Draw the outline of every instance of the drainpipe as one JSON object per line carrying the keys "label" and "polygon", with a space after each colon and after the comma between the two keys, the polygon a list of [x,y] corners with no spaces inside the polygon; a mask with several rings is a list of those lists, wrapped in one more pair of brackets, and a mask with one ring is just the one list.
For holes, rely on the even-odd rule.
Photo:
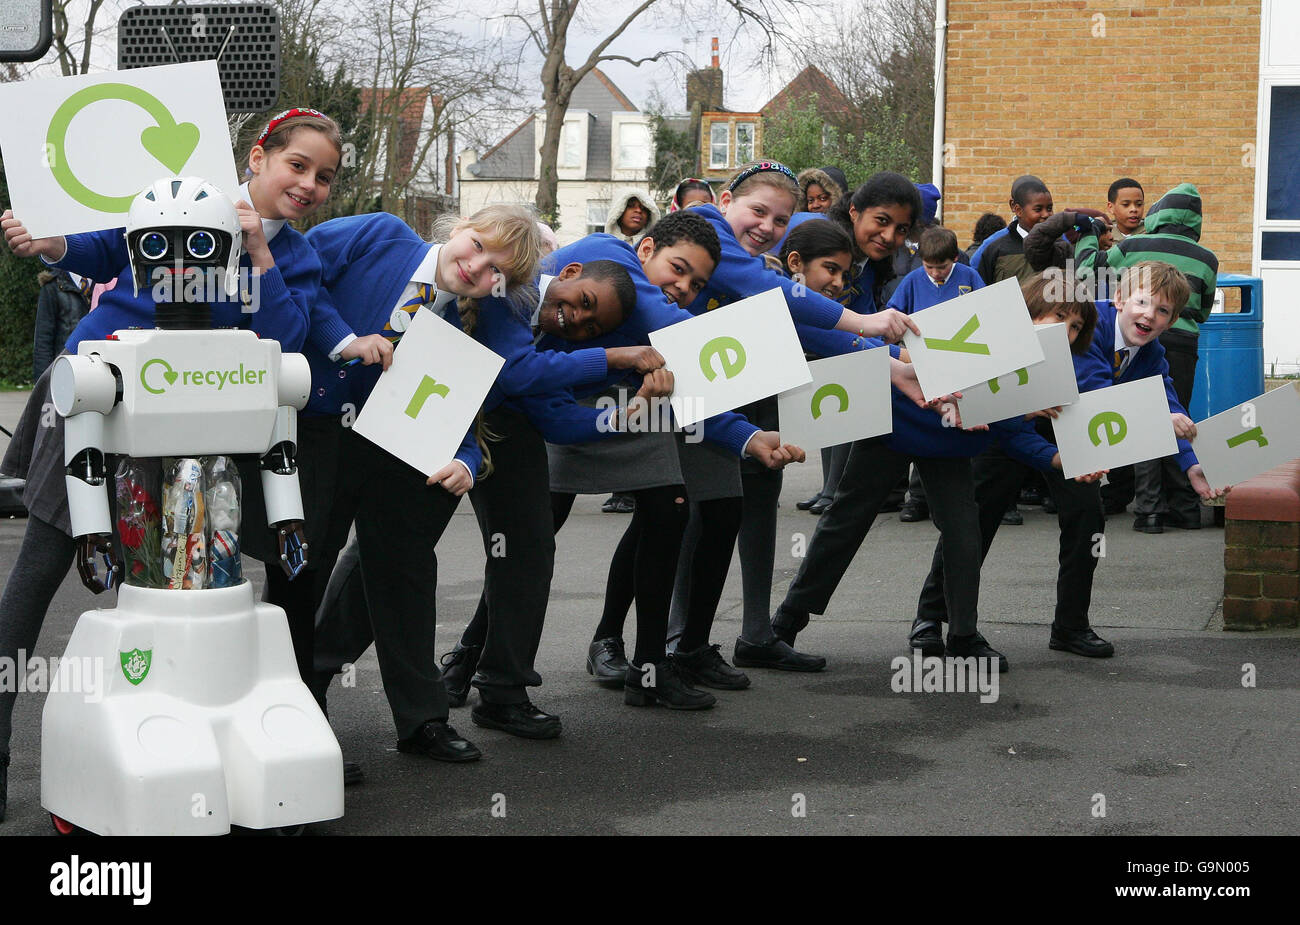
{"label": "drainpipe", "polygon": [[[947,14],[948,0],[937,0],[936,5],[935,36],[935,87],[932,167],[932,182],[942,192],[944,188],[944,160],[946,101],[946,44],[948,25]],[[937,205],[938,212],[937,218],[943,218],[943,199]]]}

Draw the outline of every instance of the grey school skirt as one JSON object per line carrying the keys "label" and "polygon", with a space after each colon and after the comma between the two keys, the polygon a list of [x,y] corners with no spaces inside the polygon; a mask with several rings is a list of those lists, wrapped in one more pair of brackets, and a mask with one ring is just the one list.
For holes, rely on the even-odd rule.
{"label": "grey school skirt", "polygon": [[[567,445],[547,444],[551,492],[580,494],[598,494],[684,484],[691,500],[700,501],[742,496],[739,459],[728,450],[703,442],[689,442],[682,432],[657,431],[648,433],[622,434],[590,443]],[[594,408],[598,398],[592,397],[582,403]]]}
{"label": "grey school skirt", "polygon": [[0,465],[0,473],[26,480],[22,501],[30,514],[71,536],[70,516],[65,479],[64,444],[64,418],[54,410],[50,392],[51,367],[47,368],[33,388]]}

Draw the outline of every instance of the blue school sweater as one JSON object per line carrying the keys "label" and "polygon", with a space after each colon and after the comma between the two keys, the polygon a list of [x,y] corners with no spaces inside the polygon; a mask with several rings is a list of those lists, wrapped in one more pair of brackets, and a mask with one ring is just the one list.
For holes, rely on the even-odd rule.
{"label": "blue school sweater", "polygon": [[[1096,303],[1098,314],[1097,322],[1091,345],[1087,352],[1073,357],[1077,382],[1081,393],[1138,380],[1155,375],[1162,375],[1170,413],[1187,414],[1176,394],[1165,355],[1165,350],[1157,338],[1137,350],[1124,371],[1118,378],[1114,376],[1113,359],[1117,320],[1117,311],[1112,301],[1100,300]],[[1183,472],[1198,463],[1189,441],[1178,439],[1177,461]]]}
{"label": "blue school sweater", "polygon": [[[552,335],[543,335],[537,345],[540,350],[570,351],[584,344],[606,347],[649,345],[649,333],[694,316],[669,300],[662,290],[650,283],[632,245],[608,234],[598,232],[557,250],[544,260],[546,272],[556,272],[569,263],[585,263],[596,260],[611,260],[626,269],[633,282],[637,295],[636,304],[616,330],[588,341],[574,342]],[[704,420],[702,427],[703,438],[742,456],[745,445],[759,429],[740,414],[726,412]],[[625,378],[625,370],[610,370],[611,375],[599,384],[575,390],[579,396],[592,394]]]}
{"label": "blue school sweater", "polygon": [[687,310],[697,315],[717,307],[775,288],[781,288],[791,315],[796,322],[813,328],[834,329],[843,312],[843,307],[835,302],[796,284],[786,276],[767,267],[762,258],[751,255],[740,246],[731,228],[720,211],[713,205],[694,207],[716,229],[721,247],[721,258],[706,287]]}
{"label": "blue school sweater", "polygon": [[970,267],[957,263],[953,267],[943,286],[938,286],[931,280],[923,266],[909,272],[891,297],[887,307],[896,309],[906,314],[912,314],[984,287],[982,279],[977,272]]}
{"label": "blue school sweater", "polygon": [[[223,289],[218,300],[209,303],[213,327],[237,327],[250,329],[261,337],[278,341],[283,352],[296,352],[302,347],[317,300],[321,274],[320,260],[301,234],[286,224],[268,242],[276,265],[259,278],[259,310],[245,314],[239,295],[227,297]],[[138,294],[132,295],[134,284],[129,262],[124,228],[66,236],[67,252],[59,262],[51,264],[97,281],[118,280],[116,287],[101,294],[97,308],[82,320],[66,343],[66,349],[75,353],[82,340],[101,340],[114,331],[129,328],[153,329],[155,304],[149,283],[143,284]],[[242,269],[251,270],[251,258],[245,252],[239,261]]]}
{"label": "blue school sweater", "polygon": [[[430,246],[393,215],[379,213],[332,220],[309,230],[307,240],[320,254],[324,269],[321,301],[335,308],[341,325],[310,339],[304,350],[312,369],[312,389],[306,413],[319,416],[341,414],[344,403],[352,403],[358,411],[363,406],[383,369],[379,364],[341,368],[329,358],[329,352],[347,333],[378,334]],[[483,459],[471,427],[454,455],[476,478]],[[459,317],[454,310],[443,315],[459,328]]]}

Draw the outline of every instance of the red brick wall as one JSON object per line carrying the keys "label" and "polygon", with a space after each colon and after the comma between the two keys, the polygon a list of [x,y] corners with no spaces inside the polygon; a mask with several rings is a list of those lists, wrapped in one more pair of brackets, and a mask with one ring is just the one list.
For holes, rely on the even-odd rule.
{"label": "red brick wall", "polygon": [[945,133],[944,222],[966,247],[978,214],[991,210],[1011,219],[1007,203],[1011,181],[1023,172],[1039,175],[1052,191],[1055,205],[1105,207],[1107,186],[1119,176],[1133,176],[1144,185],[1148,206],[1177,182],[1194,182],[1202,194],[1205,221],[1202,242],[1219,256],[1221,271],[1250,273],[1255,171],[1252,163],[1243,163],[1243,145],[1254,146],[1259,72],[1260,0],[1250,0],[950,0]]}

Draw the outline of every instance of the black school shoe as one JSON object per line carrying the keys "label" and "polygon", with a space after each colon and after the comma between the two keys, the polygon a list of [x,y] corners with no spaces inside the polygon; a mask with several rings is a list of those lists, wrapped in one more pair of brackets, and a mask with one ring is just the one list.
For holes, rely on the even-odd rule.
{"label": "black school shoe", "polygon": [[755,667],[798,672],[818,672],[825,669],[826,661],[824,657],[797,652],[790,645],[779,639],[762,646],[749,643],[737,637],[733,653],[734,664],[739,667]]}
{"label": "black school shoe", "polygon": [[1133,525],[1133,531],[1149,534],[1161,534],[1164,532],[1163,527],[1163,517],[1159,514],[1139,514],[1135,519]]}
{"label": "black school shoe", "polygon": [[533,739],[548,739],[558,737],[562,730],[559,716],[546,713],[526,699],[519,703],[500,704],[481,701],[471,712],[471,719],[476,725],[505,732],[519,737]]}
{"label": "black school shoe", "polygon": [[[696,710],[712,708],[716,703],[716,697],[708,692],[696,689],[683,677],[676,663],[676,656],[671,656],[660,663],[638,667],[630,663],[625,677],[624,692],[624,704],[632,706],[651,706],[658,704],[670,709],[685,710]],[[653,676],[647,673],[653,669]]]}
{"label": "black school shoe", "polygon": [[822,499],[823,495],[819,492],[810,498],[795,503],[798,510],[805,511],[810,509]]}
{"label": "black school shoe", "polygon": [[616,637],[606,637],[590,643],[586,663],[587,670],[597,682],[606,687],[622,687],[628,666],[623,639]]}
{"label": "black school shoe", "polygon": [[999,673],[1006,673],[1009,669],[1009,663],[1005,655],[992,648],[981,634],[977,632],[966,636],[956,636],[950,633],[947,639],[946,654],[953,657],[997,658],[999,667]]}
{"label": "black school shoe", "polygon": [[1183,530],[1200,530],[1202,525],[1199,511],[1180,515],[1171,511],[1163,515],[1163,525]]}
{"label": "black school shoe", "polygon": [[672,658],[682,678],[690,685],[720,690],[741,690],[750,687],[750,680],[747,675],[728,664],[720,653],[720,645],[705,645],[686,653],[679,648]]}
{"label": "black school shoe", "polygon": [[929,519],[929,510],[927,505],[916,502],[908,501],[903,504],[899,513],[899,521],[905,523],[911,523],[924,521]]}
{"label": "black school shoe", "polygon": [[415,734],[409,738],[398,741],[397,748],[399,752],[419,755],[441,761],[456,763],[464,763],[481,758],[481,750],[462,737],[444,721],[430,720],[422,724]]}
{"label": "black school shoe", "polygon": [[1059,629],[1053,624],[1049,641],[1049,649],[1071,652],[1082,656],[1096,658],[1109,658],[1115,653],[1113,644],[1099,637],[1091,627],[1081,630],[1069,630]]}
{"label": "black school shoe", "polygon": [[631,495],[625,494],[614,494],[608,499],[604,503],[601,508],[602,512],[609,513],[629,514],[634,512],[635,508],[635,500]]}
{"label": "black school shoe", "polygon": [[941,625],[938,621],[917,617],[912,625],[908,639],[910,647],[921,651],[922,655],[926,657],[943,657],[945,649]]}
{"label": "black school shoe", "polygon": [[470,689],[470,683],[477,669],[477,664],[482,650],[480,646],[463,646],[458,642],[454,649],[443,655],[440,661],[444,685],[447,691],[449,706],[454,707],[461,707],[465,705]]}

